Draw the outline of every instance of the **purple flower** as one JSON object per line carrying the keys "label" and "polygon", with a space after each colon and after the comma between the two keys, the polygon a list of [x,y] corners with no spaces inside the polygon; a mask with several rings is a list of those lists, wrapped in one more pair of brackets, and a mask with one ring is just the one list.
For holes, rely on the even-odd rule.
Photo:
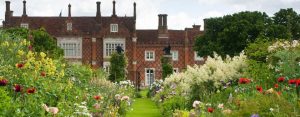
{"label": "purple flower", "polygon": [[251,117],[259,117],[259,115],[257,114],[252,114]]}

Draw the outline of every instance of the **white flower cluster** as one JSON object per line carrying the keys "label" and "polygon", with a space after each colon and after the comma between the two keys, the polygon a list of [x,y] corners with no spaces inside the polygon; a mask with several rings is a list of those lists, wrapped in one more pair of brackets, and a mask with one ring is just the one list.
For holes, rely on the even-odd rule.
{"label": "white flower cluster", "polygon": [[276,42],[272,45],[268,47],[268,52],[273,52],[279,49],[281,49],[288,50],[294,48],[299,47],[299,41],[298,40],[294,40],[291,42],[287,41],[283,41],[282,43],[282,41],[278,41]]}
{"label": "white flower cluster", "polygon": [[208,57],[206,62],[205,64],[201,66],[196,65],[192,66],[194,67],[188,66],[186,71],[181,73],[171,75],[165,80],[164,85],[169,86],[172,88],[181,87],[181,90],[182,88],[184,92],[189,92],[190,86],[195,83],[199,84],[205,82],[209,80],[215,81],[215,86],[218,87],[222,84],[221,83],[220,81],[224,81],[224,82],[238,78],[242,76],[241,70],[247,67],[246,61],[246,57],[243,52],[238,56],[232,57],[227,56],[225,60],[224,60],[219,56],[216,54],[214,54],[214,57]]}
{"label": "white flower cluster", "polygon": [[75,108],[75,110],[74,115],[79,116],[83,116],[92,117],[92,115],[90,114],[86,105],[86,102],[82,102],[81,104],[77,104],[77,103],[74,104]]}
{"label": "white flower cluster", "polygon": [[160,80],[156,80],[151,84],[150,89],[151,90],[154,88],[160,88],[162,86],[163,80],[161,78]]}
{"label": "white flower cluster", "polygon": [[118,83],[122,86],[127,86],[134,87],[133,83],[129,80],[123,80],[125,81],[121,81]]}

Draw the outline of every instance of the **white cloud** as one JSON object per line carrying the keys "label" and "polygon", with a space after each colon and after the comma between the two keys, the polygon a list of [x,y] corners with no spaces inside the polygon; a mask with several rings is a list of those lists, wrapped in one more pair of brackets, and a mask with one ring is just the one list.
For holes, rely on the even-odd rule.
{"label": "white cloud", "polygon": [[[270,16],[281,8],[292,8],[300,14],[300,0],[192,0],[187,2],[183,2],[180,0],[116,0],[116,11],[118,16],[125,16],[123,15],[132,16],[133,14],[133,2],[135,1],[137,4],[137,29],[157,29],[158,21],[158,13],[168,13],[168,25],[169,29],[184,29],[185,27],[189,27],[193,24],[203,24],[202,19],[212,17],[219,17],[224,15],[231,14],[241,11],[248,10],[252,11],[257,10],[264,12],[267,12]],[[96,0],[27,0],[27,14],[30,16],[58,16],[61,10],[63,11],[63,16],[67,16],[68,12],[68,4],[71,3],[72,7],[72,16],[95,16],[96,12]],[[101,14],[104,16],[111,16],[112,12],[112,0],[98,0],[101,1]],[[20,16],[22,13],[22,0],[11,0],[11,10],[13,10],[15,16]],[[1,0],[0,5],[0,19],[4,19],[5,9],[5,2]]]}

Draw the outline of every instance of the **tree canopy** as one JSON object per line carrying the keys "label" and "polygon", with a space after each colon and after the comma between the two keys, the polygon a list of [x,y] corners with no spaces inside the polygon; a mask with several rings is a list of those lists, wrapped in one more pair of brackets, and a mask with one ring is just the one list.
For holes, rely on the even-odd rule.
{"label": "tree canopy", "polygon": [[200,56],[206,56],[213,55],[213,52],[216,52],[222,56],[228,55],[233,56],[238,54],[245,49],[249,43],[255,42],[258,37],[269,37],[265,39],[273,40],[278,38],[279,39],[299,39],[300,28],[299,15],[292,9],[281,9],[279,12],[275,13],[274,17],[269,17],[266,13],[257,11],[251,12],[248,11],[236,13],[231,15],[226,15],[222,17],[212,18],[206,19],[204,20],[205,26],[205,34],[197,38],[194,49],[197,51]]}

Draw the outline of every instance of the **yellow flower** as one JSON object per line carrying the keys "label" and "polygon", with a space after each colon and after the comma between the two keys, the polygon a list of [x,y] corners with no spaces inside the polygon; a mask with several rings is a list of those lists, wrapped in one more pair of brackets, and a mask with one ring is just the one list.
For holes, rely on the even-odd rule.
{"label": "yellow flower", "polygon": [[2,46],[6,47],[10,46],[9,45],[8,41],[4,41],[2,44]]}
{"label": "yellow flower", "polygon": [[47,56],[46,55],[44,52],[40,52],[40,56],[43,58]]}
{"label": "yellow flower", "polygon": [[22,50],[18,50],[18,55],[22,56],[23,54],[24,56],[24,51]]}

